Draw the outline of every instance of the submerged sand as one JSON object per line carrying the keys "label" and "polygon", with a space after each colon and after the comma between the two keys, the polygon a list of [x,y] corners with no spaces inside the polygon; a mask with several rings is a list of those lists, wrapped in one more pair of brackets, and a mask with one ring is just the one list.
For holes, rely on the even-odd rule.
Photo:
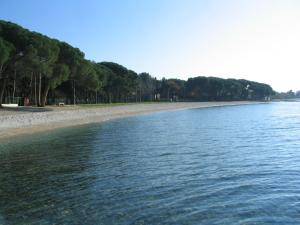
{"label": "submerged sand", "polygon": [[43,111],[31,109],[27,109],[15,111],[11,110],[0,110],[0,139],[7,138],[23,134],[31,134],[58,128],[82,125],[92,123],[97,123],[113,119],[164,111],[170,111],[182,109],[203,108],[208,107],[225,106],[236,105],[253,104],[258,102],[247,102],[243,101],[241,102],[187,102],[173,103],[129,104],[116,106],[96,107],[85,108],[83,107],[56,107],[44,110]]}

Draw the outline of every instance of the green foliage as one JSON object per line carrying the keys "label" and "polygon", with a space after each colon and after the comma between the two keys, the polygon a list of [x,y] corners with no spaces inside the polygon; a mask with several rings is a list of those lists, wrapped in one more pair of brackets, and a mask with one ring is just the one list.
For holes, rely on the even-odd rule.
{"label": "green foliage", "polygon": [[99,64],[99,65],[103,66],[103,70],[107,72],[106,86],[105,89],[107,93],[108,97],[108,102],[115,101],[115,102],[122,101],[127,101],[129,97],[135,91],[136,87],[137,74],[133,71],[129,70],[123,66],[116,63],[110,62],[103,62]]}
{"label": "green foliage", "polygon": [[275,93],[269,85],[245,80],[225,79],[213,77],[199,77],[191,78],[186,81],[175,79],[164,79],[158,80],[146,72],[139,74],[121,65],[111,62],[103,62],[99,63],[86,60],[84,54],[81,50],[66,43],[26,29],[16,24],[0,20],[0,97],[0,106],[5,96],[11,94],[30,98],[31,102],[35,103],[42,106],[48,103],[55,103],[57,99],[63,99],[67,103],[123,102],[163,100],[169,101],[171,99],[175,101],[180,100],[198,101],[241,100],[261,100]]}
{"label": "green foliage", "polygon": [[78,71],[80,67],[84,60],[84,53],[81,52],[78,48],[74,48],[68,44],[64,42],[58,42],[58,45],[60,49],[58,61],[65,64],[69,67],[70,71],[70,78],[73,79],[77,79],[79,78],[79,74]]}
{"label": "green foliage", "polygon": [[223,100],[227,101],[236,100],[264,100],[265,97],[269,97],[274,93],[272,89],[269,85],[246,80],[226,79],[217,78],[213,77],[197,77],[188,79],[186,86],[187,97],[194,100],[207,101],[214,100],[219,101]]}
{"label": "green foliage", "polygon": [[10,58],[14,49],[13,45],[7,41],[6,41],[2,38],[0,36],[0,67],[2,67]]}
{"label": "green foliage", "polygon": [[50,87],[50,88],[54,89],[55,88],[62,83],[62,82],[67,80],[69,76],[70,71],[67,65],[63,64],[56,64],[53,70],[53,74],[50,80],[49,79]]}
{"label": "green foliage", "polygon": [[78,82],[80,86],[85,87],[89,90],[96,90],[99,88],[100,84],[99,80],[98,79],[97,74],[91,61],[84,60],[78,69],[78,75],[79,73],[78,81],[80,82]]}

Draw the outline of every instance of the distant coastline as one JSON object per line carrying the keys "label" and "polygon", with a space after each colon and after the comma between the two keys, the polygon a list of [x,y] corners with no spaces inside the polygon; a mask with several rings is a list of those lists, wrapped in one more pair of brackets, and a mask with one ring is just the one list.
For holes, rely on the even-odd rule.
{"label": "distant coastline", "polygon": [[281,99],[274,99],[271,101],[280,102],[300,102],[300,98],[285,98]]}
{"label": "distant coastline", "polygon": [[57,107],[50,110],[46,110],[42,112],[32,110],[30,111],[12,111],[0,110],[0,139],[4,139],[20,135],[27,135],[59,128],[83,125],[93,123],[98,123],[119,118],[127,117],[165,111],[171,111],[183,109],[204,108],[222,106],[228,106],[252,104],[262,103],[261,102],[239,101],[235,101],[231,102],[187,102],[173,103],[129,104],[119,105],[115,106],[78,108],[80,107]]}

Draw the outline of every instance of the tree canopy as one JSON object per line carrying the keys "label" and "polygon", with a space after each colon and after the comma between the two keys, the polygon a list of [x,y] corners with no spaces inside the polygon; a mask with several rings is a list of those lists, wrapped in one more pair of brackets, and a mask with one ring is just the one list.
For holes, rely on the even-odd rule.
{"label": "tree canopy", "polygon": [[[119,64],[112,62],[95,62],[86,59],[84,54],[81,50],[66,43],[26,29],[14,23],[0,20],[0,103],[16,101],[14,97],[28,98],[31,105],[45,106],[47,104],[54,104],[60,101],[71,104],[81,103],[112,102],[163,101],[202,101],[247,100],[263,100],[275,93],[269,85],[246,80],[228,79],[201,76],[190,78],[186,81],[178,79],[163,79],[159,80],[147,73],[137,73]],[[19,104],[24,104],[20,99]]]}

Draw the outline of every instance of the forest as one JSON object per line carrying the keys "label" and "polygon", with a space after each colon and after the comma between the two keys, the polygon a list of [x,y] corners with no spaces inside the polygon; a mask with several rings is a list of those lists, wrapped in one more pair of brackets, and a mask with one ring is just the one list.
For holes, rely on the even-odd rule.
{"label": "forest", "polygon": [[57,104],[61,102],[68,104],[88,104],[122,102],[169,101],[224,101],[247,100],[265,100],[276,94],[269,85],[241,79],[225,79],[214,77],[205,77],[201,76],[187,79],[187,81],[178,79],[159,79],[148,73],[138,73],[114,62],[96,62],[85,58],[85,54],[79,49],[66,43],[26,29],[14,23],[0,20],[0,106],[5,103],[17,103],[21,105],[28,105],[41,106]]}

